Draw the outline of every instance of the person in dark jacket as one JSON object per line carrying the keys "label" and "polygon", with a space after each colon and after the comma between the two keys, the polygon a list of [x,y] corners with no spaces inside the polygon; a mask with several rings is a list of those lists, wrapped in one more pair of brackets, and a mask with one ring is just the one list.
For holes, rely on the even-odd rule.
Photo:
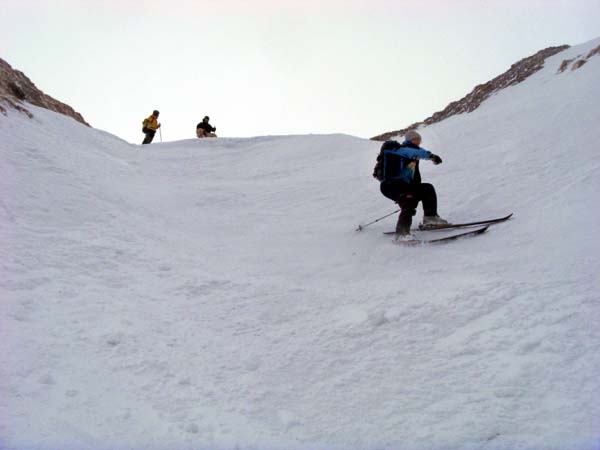
{"label": "person in dark jacket", "polygon": [[146,135],[142,143],[143,144],[150,144],[155,136],[156,131],[161,125],[157,121],[159,114],[159,110],[154,110],[151,116],[150,116],[143,121],[143,125],[142,132]]}
{"label": "person in dark jacket", "polygon": [[409,235],[413,217],[416,213],[417,204],[422,201],[424,213],[423,227],[432,227],[449,223],[437,215],[437,198],[434,186],[428,183],[422,183],[419,168],[419,159],[428,159],[437,165],[442,163],[442,158],[420,147],[422,140],[420,134],[413,130],[406,133],[404,142],[400,144],[395,141],[387,141],[382,145],[383,157],[383,179],[380,185],[380,189],[383,195],[399,204],[401,210],[396,227],[396,232],[400,235]]}
{"label": "person in dark jacket", "polygon": [[197,125],[196,132],[198,138],[213,137],[217,137],[215,133],[216,127],[211,126],[209,123],[210,118],[207,116],[205,116],[202,121]]}

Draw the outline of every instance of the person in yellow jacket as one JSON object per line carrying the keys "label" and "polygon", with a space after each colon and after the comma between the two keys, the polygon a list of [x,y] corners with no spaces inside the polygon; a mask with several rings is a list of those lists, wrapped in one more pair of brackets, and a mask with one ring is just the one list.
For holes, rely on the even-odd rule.
{"label": "person in yellow jacket", "polygon": [[142,131],[145,135],[145,139],[143,140],[142,144],[150,144],[154,137],[157,129],[160,128],[161,124],[157,122],[159,114],[159,110],[154,110],[151,116],[150,116],[143,121],[143,126]]}

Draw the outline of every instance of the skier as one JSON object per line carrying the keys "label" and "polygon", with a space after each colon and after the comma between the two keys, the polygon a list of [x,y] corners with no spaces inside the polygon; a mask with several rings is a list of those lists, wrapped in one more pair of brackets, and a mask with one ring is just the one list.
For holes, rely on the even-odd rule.
{"label": "skier", "polygon": [[207,116],[205,116],[202,121],[197,125],[196,129],[196,133],[198,138],[213,137],[218,137],[214,132],[216,131],[216,127],[212,127],[209,123],[210,118]]}
{"label": "skier", "polygon": [[387,141],[382,145],[383,163],[383,178],[380,185],[380,189],[383,195],[399,204],[401,210],[396,227],[396,233],[401,236],[410,235],[410,229],[412,222],[412,217],[416,214],[417,203],[422,202],[424,212],[423,227],[432,227],[449,223],[437,215],[437,198],[435,188],[430,183],[422,183],[419,168],[419,159],[430,159],[435,165],[442,164],[442,158],[420,147],[422,139],[418,132],[412,130],[406,133],[404,142],[400,144],[395,141]]}
{"label": "skier", "polygon": [[154,110],[151,116],[150,116],[143,121],[143,125],[142,132],[146,135],[142,143],[143,144],[150,144],[154,137],[157,129],[160,128],[161,124],[157,122],[159,114],[159,110]]}

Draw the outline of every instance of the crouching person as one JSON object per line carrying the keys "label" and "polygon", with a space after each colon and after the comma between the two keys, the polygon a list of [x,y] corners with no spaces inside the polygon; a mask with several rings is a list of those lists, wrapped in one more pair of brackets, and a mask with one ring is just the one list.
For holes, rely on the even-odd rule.
{"label": "crouching person", "polygon": [[396,227],[396,233],[401,236],[409,236],[412,222],[412,218],[415,214],[418,203],[422,202],[424,212],[423,227],[433,227],[449,223],[437,215],[437,196],[433,185],[426,183],[422,183],[419,168],[419,159],[429,159],[436,165],[442,163],[442,158],[420,147],[422,139],[419,133],[410,130],[405,136],[405,141],[401,144],[395,141],[387,141],[382,145],[383,161],[383,175],[380,187],[381,193],[398,204],[401,210]]}
{"label": "crouching person", "polygon": [[206,137],[214,138],[218,136],[214,132],[216,131],[216,127],[211,126],[209,123],[210,118],[207,116],[205,116],[202,121],[197,125],[196,132],[198,138],[208,138]]}

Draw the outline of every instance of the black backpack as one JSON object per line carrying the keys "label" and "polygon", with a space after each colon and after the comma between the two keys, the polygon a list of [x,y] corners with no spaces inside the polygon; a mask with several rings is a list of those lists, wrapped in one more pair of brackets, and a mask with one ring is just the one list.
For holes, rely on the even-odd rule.
{"label": "black backpack", "polygon": [[382,144],[380,151],[376,159],[376,163],[373,170],[373,177],[379,181],[383,181],[384,177],[384,155],[383,157],[384,150],[393,150],[398,149],[402,147],[400,143],[394,140],[388,140]]}

